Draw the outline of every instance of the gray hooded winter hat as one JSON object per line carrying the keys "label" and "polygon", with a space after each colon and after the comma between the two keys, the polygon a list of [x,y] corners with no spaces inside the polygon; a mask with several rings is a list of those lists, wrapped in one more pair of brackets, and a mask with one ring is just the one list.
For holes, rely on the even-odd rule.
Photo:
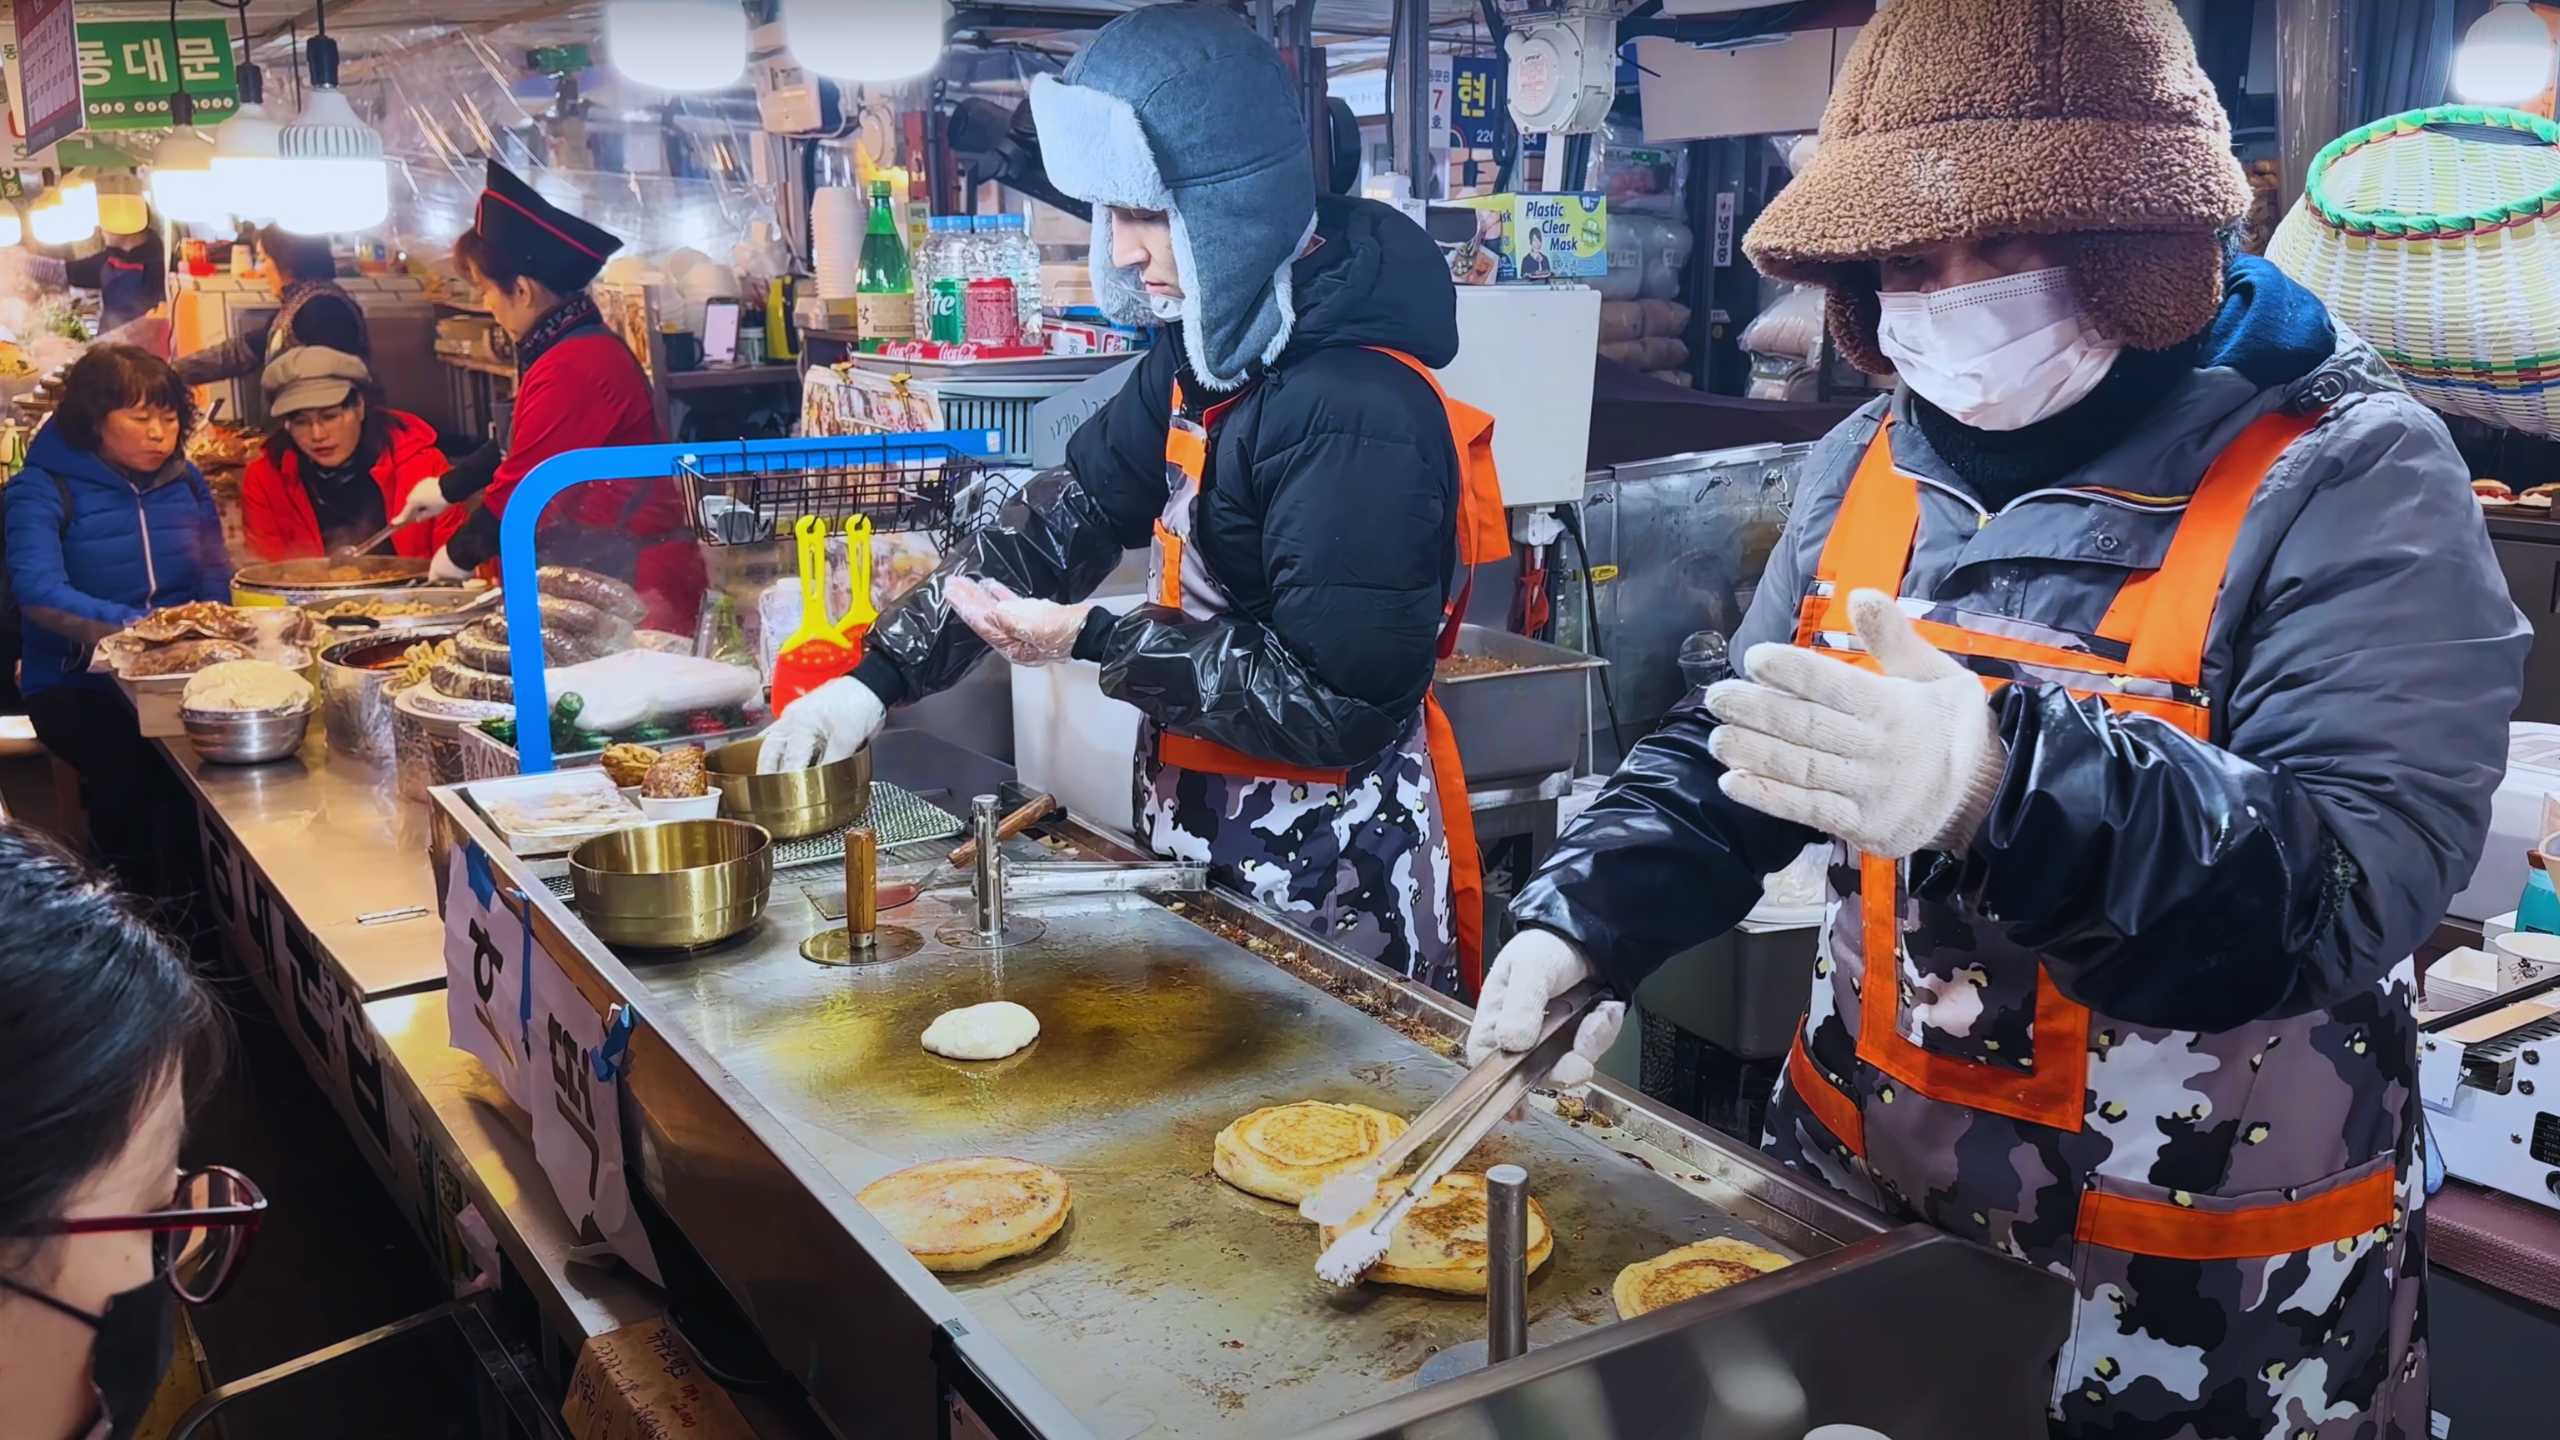
{"label": "gray hooded winter hat", "polygon": [[1046,169],[1059,190],[1094,205],[1091,264],[1097,302],[1121,324],[1151,325],[1156,319],[1138,275],[1113,263],[1110,207],[1167,212],[1182,288],[1182,340],[1192,374],[1211,389],[1232,389],[1281,353],[1292,332],[1291,267],[1314,227],[1315,179],[1293,81],[1275,51],[1242,21],[1205,3],[1146,5],[1108,23],[1058,77],[1036,77],[1030,96]]}

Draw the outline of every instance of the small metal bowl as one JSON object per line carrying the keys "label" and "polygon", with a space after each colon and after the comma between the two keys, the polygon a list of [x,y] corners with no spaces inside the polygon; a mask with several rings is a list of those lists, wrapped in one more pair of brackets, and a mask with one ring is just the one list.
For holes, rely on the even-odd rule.
{"label": "small metal bowl", "polygon": [[767,906],[772,878],[771,838],[760,826],[727,819],[696,819],[639,826],[596,837],[578,845],[569,855],[573,907],[591,932],[608,944],[645,949],[689,949],[722,941],[754,925]]}
{"label": "small metal bowl", "polygon": [[868,809],[872,777],[872,758],[867,746],[842,761],[801,770],[760,775],[757,768],[764,738],[758,737],[713,749],[705,759],[710,783],[723,794],[722,815],[762,826],[777,840],[793,840],[841,829],[859,819]]}
{"label": "small metal bowl", "polygon": [[259,711],[212,711],[181,708],[179,714],[183,730],[202,759],[213,763],[250,765],[266,763],[287,757],[301,748],[314,708],[308,703],[291,709]]}

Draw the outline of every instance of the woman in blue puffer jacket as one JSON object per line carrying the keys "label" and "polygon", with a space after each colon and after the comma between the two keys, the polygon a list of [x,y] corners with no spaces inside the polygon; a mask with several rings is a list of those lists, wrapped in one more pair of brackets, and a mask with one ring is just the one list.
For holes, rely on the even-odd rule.
{"label": "woman in blue puffer jacket", "polygon": [[9,580],[26,626],[20,684],[30,718],[47,748],[79,772],[96,847],[129,887],[166,898],[178,893],[173,872],[155,860],[155,830],[192,838],[192,825],[161,826],[183,802],[167,767],[140,736],[135,714],[109,683],[87,670],[90,647],[153,610],[192,601],[227,599],[232,570],[210,488],[181,448],[195,417],[191,396],[169,363],[135,346],[101,345],[87,352],[67,373],[61,406],[30,444],[26,466],[2,490]]}

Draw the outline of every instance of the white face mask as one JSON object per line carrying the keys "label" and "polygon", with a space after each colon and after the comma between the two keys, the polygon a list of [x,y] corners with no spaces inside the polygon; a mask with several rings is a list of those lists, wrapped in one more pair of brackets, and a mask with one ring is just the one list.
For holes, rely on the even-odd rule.
{"label": "white face mask", "polygon": [[2080,308],[2067,268],[2051,268],[2006,276],[1929,293],[1882,293],[1879,346],[1913,390],[1967,426],[1990,431],[2014,431],[2061,412],[2085,397],[2109,372],[2123,346],[2101,335]]}
{"label": "white face mask", "polygon": [[1179,322],[1183,317],[1184,298],[1150,294],[1146,297],[1148,307],[1157,320],[1167,323]]}

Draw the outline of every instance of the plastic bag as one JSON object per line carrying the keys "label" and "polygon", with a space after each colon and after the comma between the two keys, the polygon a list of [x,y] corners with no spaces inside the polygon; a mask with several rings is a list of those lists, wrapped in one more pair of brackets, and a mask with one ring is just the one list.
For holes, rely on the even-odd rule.
{"label": "plastic bag", "polygon": [[583,702],[576,719],[580,728],[601,733],[619,732],[661,717],[744,706],[762,694],[762,678],[749,668],[685,654],[668,654],[647,650],[631,650],[597,660],[547,671],[547,688],[555,704],[566,695],[577,694]]}
{"label": "plastic bag", "polygon": [[1637,213],[1677,214],[1685,188],[1688,150],[1682,145],[1654,145],[1645,143],[1640,125],[1612,120],[1597,138],[1590,187],[1605,192],[1612,215]]}
{"label": "plastic bag", "polygon": [[1738,342],[1746,353],[1803,362],[1809,366],[1819,358],[1824,324],[1823,291],[1816,287],[1797,286],[1766,308],[1745,327]]}

